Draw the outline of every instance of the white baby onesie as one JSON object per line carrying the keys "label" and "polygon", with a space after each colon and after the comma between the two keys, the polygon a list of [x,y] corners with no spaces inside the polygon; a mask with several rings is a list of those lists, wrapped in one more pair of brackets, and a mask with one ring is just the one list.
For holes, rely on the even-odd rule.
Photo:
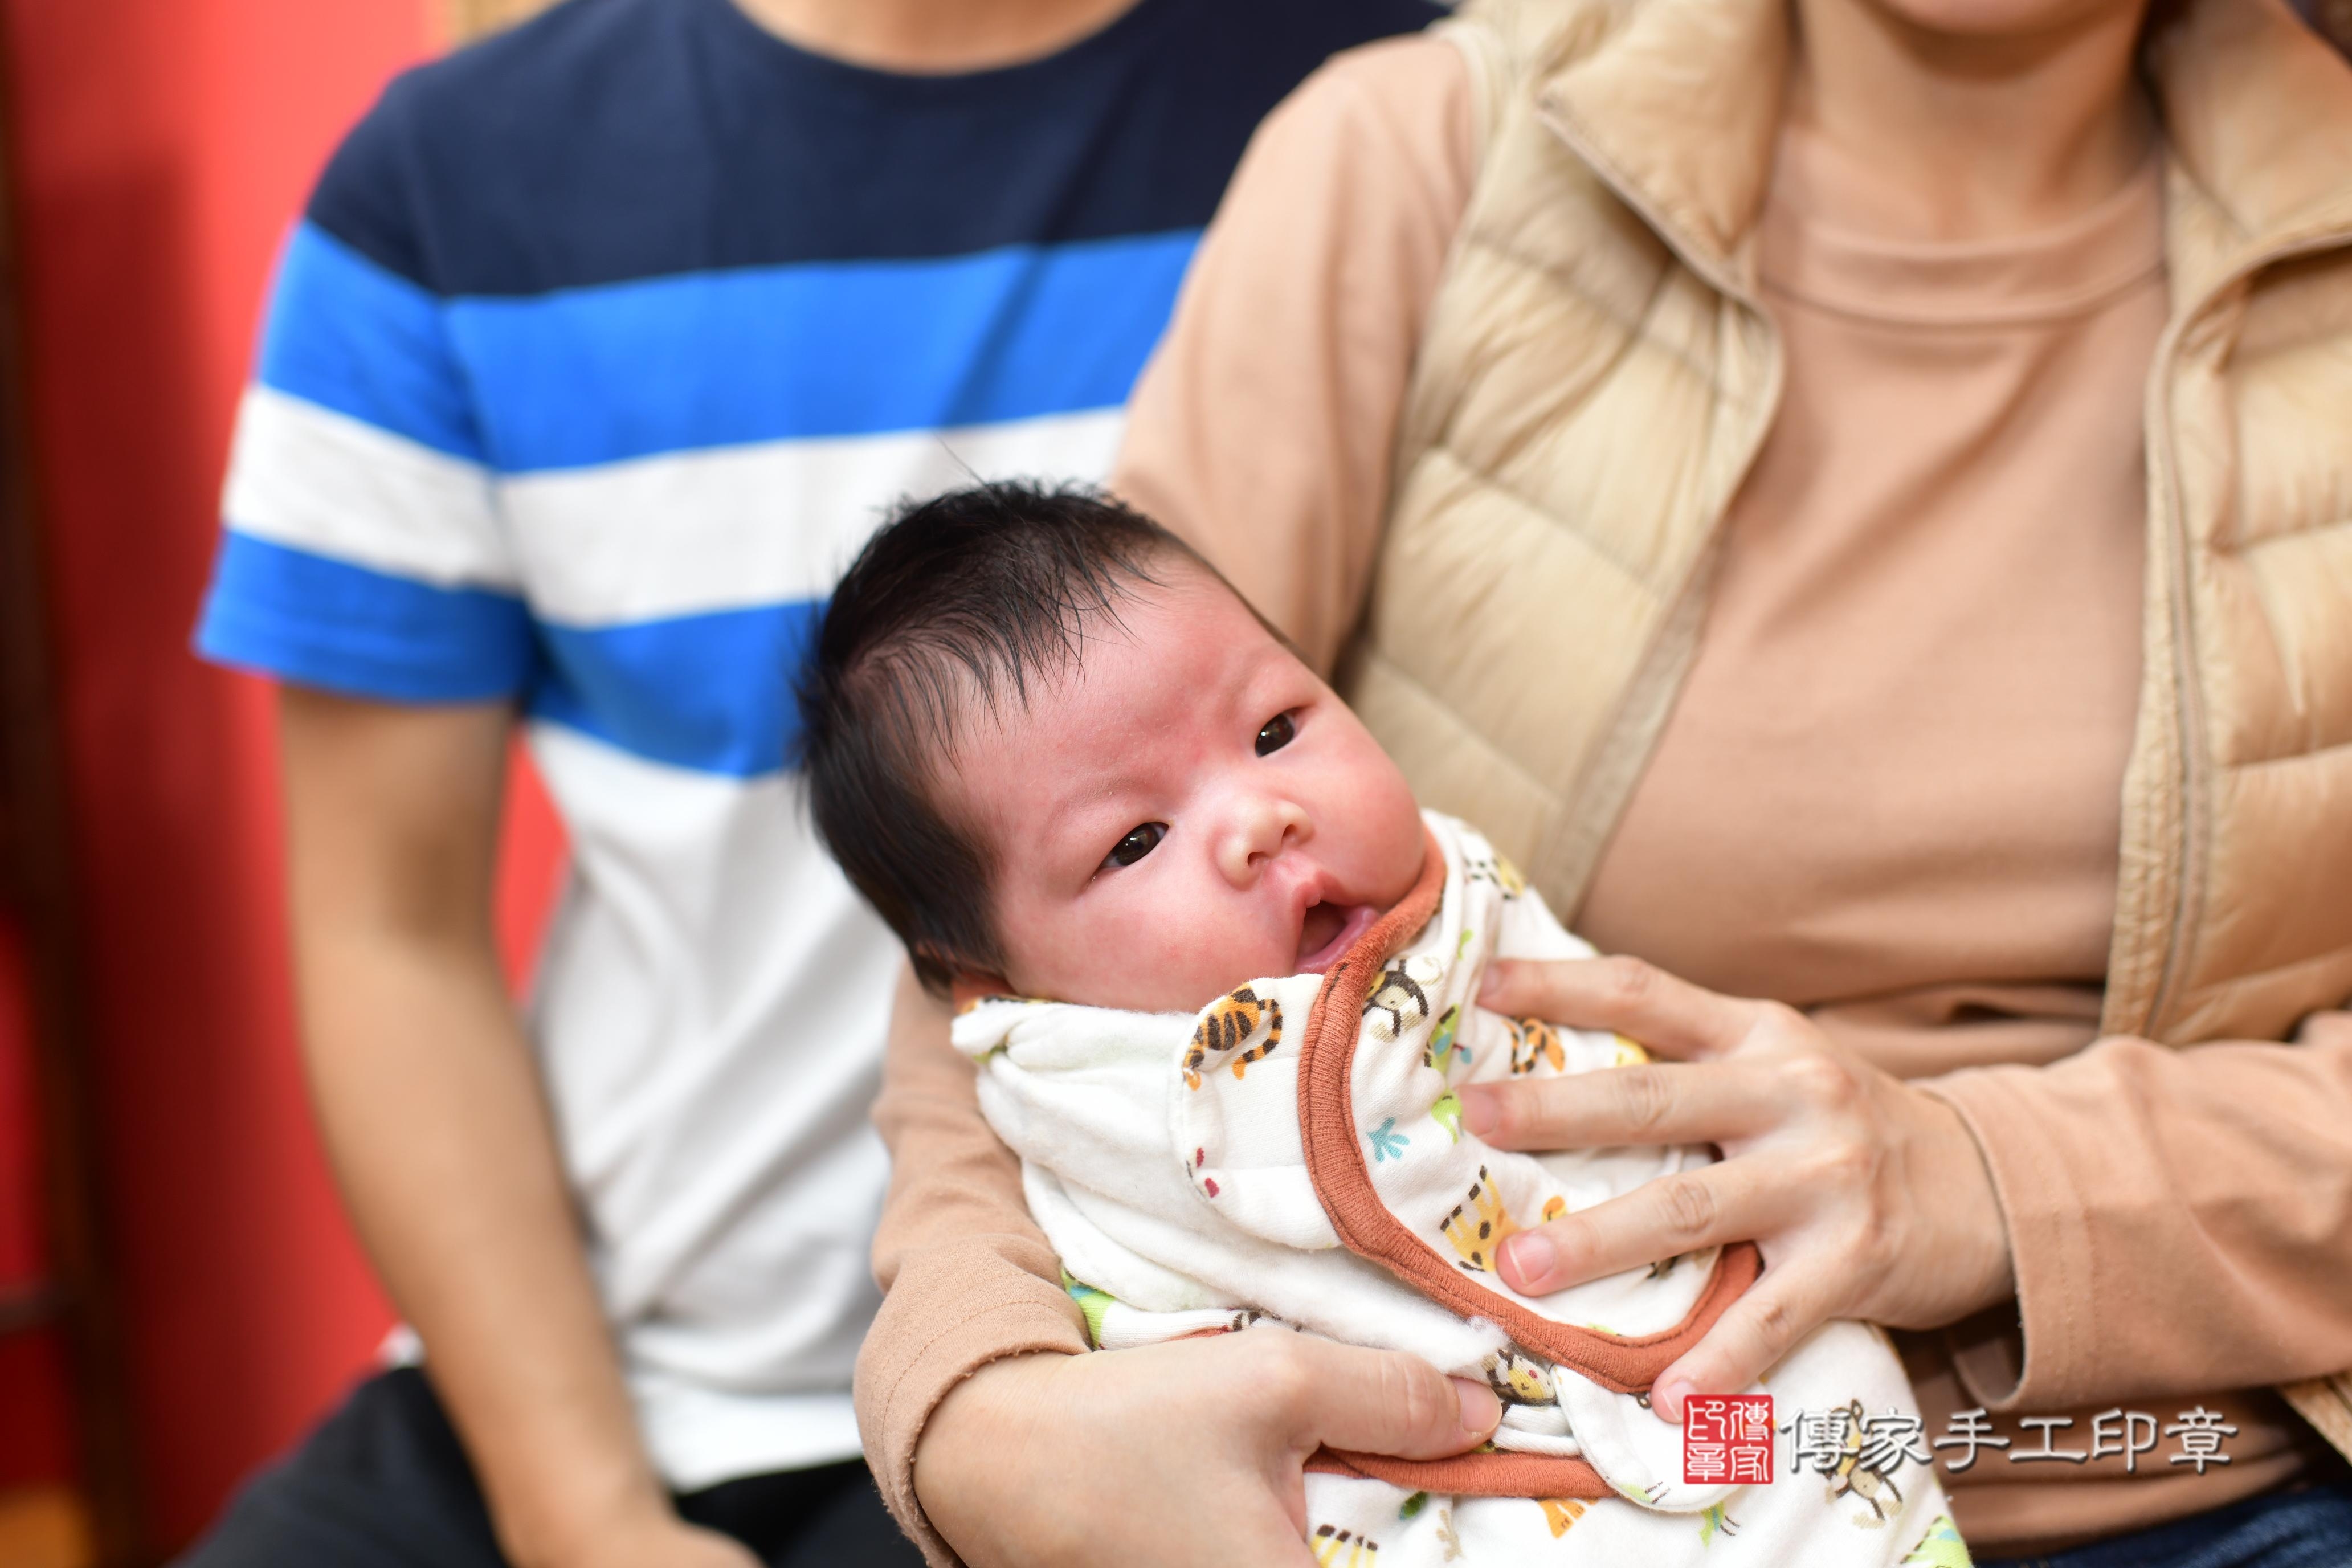
{"label": "white baby onesie", "polygon": [[1003,996],[974,1001],[955,1020],[955,1044],[981,1063],[980,1100],[993,1128],[1024,1162],[1024,1190],[1104,1350],[1213,1331],[1291,1330],[1422,1354],[1450,1374],[1485,1378],[1506,1405],[1491,1450],[1433,1463],[1327,1454],[1307,1479],[1310,1543],[1320,1561],[1357,1567],[1575,1561],[1856,1568],[1968,1562],[1923,1449],[1908,1383],[1883,1334],[1858,1323],[1829,1323],[1807,1338],[1750,1392],[1772,1395],[1777,1426],[1793,1436],[1800,1415],[1835,1415],[1843,1447],[1794,1472],[1771,1457],[1797,1450],[1786,1437],[1736,1479],[1704,1462],[1686,1469],[1683,1429],[1649,1411],[1648,1386],[1757,1276],[1753,1247],[1711,1249],[1529,1299],[1495,1273],[1496,1246],[1514,1231],[1713,1159],[1704,1147],[1642,1147],[1531,1155],[1491,1149],[1461,1126],[1455,1083],[1596,1071],[1647,1059],[1632,1041],[1491,1014],[1473,1002],[1488,959],[1590,956],[1475,830],[1427,813],[1432,848],[1419,887],[1324,974],[1255,979],[1196,1015],[1148,1015]]}

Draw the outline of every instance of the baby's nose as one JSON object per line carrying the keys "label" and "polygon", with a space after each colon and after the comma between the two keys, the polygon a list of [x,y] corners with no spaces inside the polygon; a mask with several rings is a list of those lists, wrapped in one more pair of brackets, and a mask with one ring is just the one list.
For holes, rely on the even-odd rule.
{"label": "baby's nose", "polygon": [[1267,863],[1286,847],[1306,838],[1309,825],[1306,812],[1294,802],[1277,797],[1254,796],[1236,804],[1225,832],[1219,837],[1219,868],[1236,888],[1254,885]]}

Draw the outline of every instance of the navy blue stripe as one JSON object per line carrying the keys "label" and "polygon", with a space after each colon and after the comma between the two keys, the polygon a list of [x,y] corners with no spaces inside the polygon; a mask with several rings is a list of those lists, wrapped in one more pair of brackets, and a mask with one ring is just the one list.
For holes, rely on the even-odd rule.
{"label": "navy blue stripe", "polygon": [[826,265],[694,275],[525,300],[462,300],[449,305],[450,330],[478,401],[491,462],[509,472],[594,465],[668,451],[760,441],[948,428],[1120,405],[1164,327],[1197,237],[1183,234],[930,261]]}
{"label": "navy blue stripe", "polygon": [[312,219],[357,250],[438,295],[526,295],[677,273],[880,258],[929,258],[1203,227],[1257,121],[1328,55],[1364,41],[1424,26],[1441,13],[1424,0],[1143,0],[1098,35],[1048,58],[1007,69],[945,77],[901,76],[853,68],[795,49],[759,28],[730,0],[571,0],[524,26],[406,74],[344,142],[313,195]]}
{"label": "navy blue stripe", "polygon": [[799,730],[792,684],[814,639],[825,604],[805,601],[608,627],[541,626],[551,666],[530,704],[533,716],[588,733],[643,758],[687,769],[748,778],[784,768]]}
{"label": "navy blue stripe", "polygon": [[265,384],[463,459],[484,461],[482,444],[464,381],[454,361],[439,300],[305,221],[294,226],[283,249],[255,374]]}
{"label": "navy blue stripe", "polygon": [[203,657],[301,684],[386,701],[423,703],[479,701],[511,696],[528,686],[538,658],[531,623],[520,599],[482,589],[438,587],[232,531],[225,536],[194,642]]}

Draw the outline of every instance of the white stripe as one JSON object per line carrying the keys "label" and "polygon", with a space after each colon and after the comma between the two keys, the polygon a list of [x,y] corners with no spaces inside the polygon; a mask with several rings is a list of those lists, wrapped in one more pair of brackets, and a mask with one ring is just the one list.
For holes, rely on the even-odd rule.
{"label": "white stripe", "polygon": [[516,576],[484,469],[307,401],[257,384],[247,387],[240,409],[224,500],[226,520],[240,533],[443,586],[469,584],[510,590]]}
{"label": "white stripe", "polygon": [[500,481],[500,502],[535,611],[545,619],[578,625],[614,624],[824,596],[895,500],[929,495],[981,477],[1098,482],[1108,476],[1124,423],[1124,410],[1106,409],[962,429],[814,441],[788,441],[667,455],[589,468],[525,476]]}
{"label": "white stripe", "polygon": [[813,838],[795,774],[741,781],[663,766],[551,723],[530,724],[532,753],[568,827],[572,868],[566,900],[548,936],[531,1018],[566,1169],[593,1235],[600,1297],[618,1335],[646,1441],[663,1474],[679,1487],[847,1456],[857,1441],[845,1397],[857,1347],[878,1301],[867,1258],[887,1178],[887,1157],[869,1121],[901,948]]}

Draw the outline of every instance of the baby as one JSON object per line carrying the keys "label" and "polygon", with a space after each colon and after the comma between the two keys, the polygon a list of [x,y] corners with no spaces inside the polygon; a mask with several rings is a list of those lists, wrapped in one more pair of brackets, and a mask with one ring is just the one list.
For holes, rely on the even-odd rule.
{"label": "baby", "polygon": [[1462,1126],[1455,1083],[1602,1069],[1645,1058],[1632,1042],[1487,1013],[1474,1002],[1488,960],[1589,955],[1485,840],[1458,821],[1419,812],[1402,775],[1350,710],[1206,563],[1146,518],[1090,494],[992,484],[912,506],[868,542],[833,598],[800,699],[814,824],[854,882],[903,940],[925,984],[961,1000],[955,1043],[982,1064],[982,1108],[1024,1163],[1024,1192],[1103,1350],[1208,1332],[1294,1331],[1421,1353],[1452,1374],[1485,1378],[1504,1402],[1504,1424],[1482,1450],[1441,1462],[1324,1453],[1307,1476],[1309,1546],[1325,1564],[1560,1562],[1590,1562],[1873,1564],[1967,1562],[1924,1454],[1866,1451],[1865,1417],[1916,1417],[1899,1364],[1875,1330],[1837,1322],[1810,1336],[1762,1381],[1787,1426],[1802,1412],[1843,1415],[1839,1443],[1800,1474],[1741,1465],[1651,1413],[1646,1390],[1757,1275],[1753,1246],[1708,1250],[1539,1297],[1519,1296],[1495,1272],[1496,1247],[1512,1232],[1712,1158],[1704,1148],[1623,1149],[1532,1156],[1488,1148]]}

